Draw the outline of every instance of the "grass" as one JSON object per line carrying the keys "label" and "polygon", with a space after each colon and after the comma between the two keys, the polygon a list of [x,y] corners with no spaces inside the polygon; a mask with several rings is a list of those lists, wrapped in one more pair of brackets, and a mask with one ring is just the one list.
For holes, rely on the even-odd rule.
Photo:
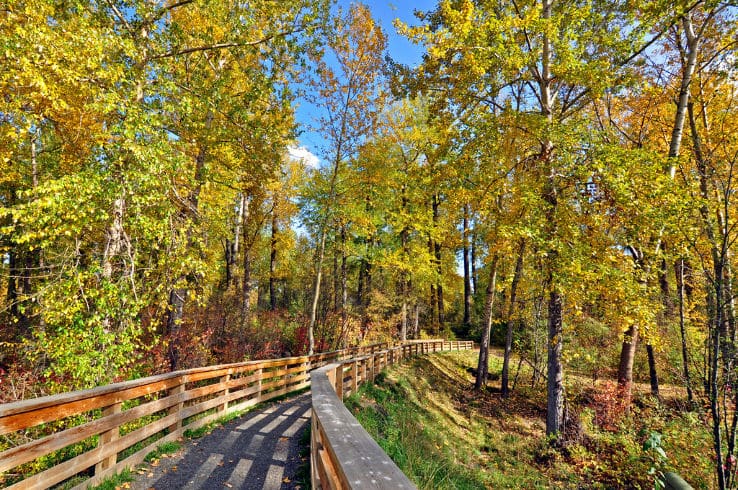
{"label": "grass", "polygon": [[144,461],[149,463],[157,459],[160,459],[163,455],[175,453],[181,449],[182,445],[179,441],[170,441],[164,443],[160,445],[154,450],[150,452],[145,456]]}
{"label": "grass", "polygon": [[[135,478],[131,470],[125,468],[119,473],[105,479],[98,485],[92,488],[92,490],[117,490],[124,486],[127,483],[133,482]],[[75,476],[54,487],[53,490],[69,490],[85,482],[88,478],[81,476]]]}
{"label": "grass", "polygon": [[107,478],[100,484],[93,489],[95,490],[117,490],[123,486],[127,483],[133,482],[135,480],[133,473],[127,468],[109,478]]}
{"label": "grass", "polygon": [[[530,372],[523,371],[514,393],[504,401],[499,394],[499,382],[492,382],[486,392],[477,393],[472,390],[473,379],[468,369],[476,365],[476,352],[462,351],[427,356],[387,370],[374,385],[367,384],[345,402],[359,421],[406,474],[422,489],[545,488],[654,488],[654,478],[648,472],[675,470],[696,488],[710,488],[713,482],[708,431],[700,414],[679,411],[669,399],[659,404],[648,396],[637,396],[630,413],[608,419],[611,426],[606,430],[602,424],[603,388],[588,386],[575,379],[567,389],[576,437],[563,448],[552,448],[545,439],[545,386],[530,387]],[[644,443],[653,432],[660,433],[667,460],[654,457],[655,452],[643,450]],[[490,373],[500,372],[500,358],[490,358]]]}

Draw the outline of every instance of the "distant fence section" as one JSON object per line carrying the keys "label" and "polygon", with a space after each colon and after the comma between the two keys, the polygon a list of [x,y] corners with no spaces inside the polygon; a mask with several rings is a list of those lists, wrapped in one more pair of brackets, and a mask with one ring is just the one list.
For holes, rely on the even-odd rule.
{"label": "distant fence section", "polygon": [[474,349],[474,342],[454,342],[434,340],[408,343],[365,355],[332,363],[314,371],[312,377],[311,478],[313,489],[415,489],[415,485],[410,481],[355,419],[342,402],[343,397],[356,392],[359,385],[372,380],[385,367],[401,361],[410,356],[441,351]]}
{"label": "distant fence section", "polygon": [[[105,478],[142,462],[147,454],[160,444],[181,438],[186,430],[195,430],[225,415],[310,386],[311,381],[328,396],[324,384],[330,382],[332,399],[340,401],[338,395],[354,392],[358,384],[374,377],[383,367],[409,355],[470,347],[471,342],[419,341],[395,347],[385,343],[307,356],[248,362],[191,369],[79,391],[0,405],[0,448],[5,448],[0,454],[0,486],[10,489],[45,489],[79,476],[87,478],[73,488],[80,489],[98,484]],[[321,466],[326,471],[335,471],[337,475],[353,474],[347,461],[337,459],[333,448],[342,446],[331,437],[336,425],[320,407],[316,411],[313,393],[313,409],[324,437],[315,443],[331,453],[331,466]],[[339,414],[343,421],[346,415],[358,426],[347,411]],[[337,368],[343,372],[336,378]]]}

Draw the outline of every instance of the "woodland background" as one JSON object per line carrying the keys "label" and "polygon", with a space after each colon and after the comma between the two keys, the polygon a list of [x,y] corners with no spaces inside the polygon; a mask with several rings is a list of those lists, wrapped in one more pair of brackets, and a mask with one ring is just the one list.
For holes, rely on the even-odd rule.
{"label": "woodland background", "polygon": [[[565,372],[613,380],[616,400],[627,408],[633,380],[649,381],[655,397],[662,382],[682,387],[692,410],[701,407],[712,434],[719,487],[735,484],[736,326],[734,270],[736,239],[735,173],[738,162],[737,4],[730,1],[441,0],[433,11],[418,13],[415,25],[396,24],[397,31],[426,50],[421,65],[410,69],[385,57],[386,37],[362,3],[340,10],[325,0],[249,1],[9,0],[0,9],[0,402],[79,389],[184,367],[299,354],[367,342],[433,336],[469,338],[483,342],[476,386],[485,384],[487,342],[505,347],[501,394],[508,395],[512,352],[546,383],[547,433],[556,438],[565,433]],[[324,140],[317,169],[289,156],[299,134],[294,108],[303,99],[317,107],[315,127]]]}

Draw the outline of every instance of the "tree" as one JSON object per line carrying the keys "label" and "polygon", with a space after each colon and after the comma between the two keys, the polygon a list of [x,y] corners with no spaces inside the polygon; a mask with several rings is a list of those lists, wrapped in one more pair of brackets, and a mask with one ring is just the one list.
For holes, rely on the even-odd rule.
{"label": "tree", "polygon": [[562,430],[564,393],[562,363],[563,329],[563,308],[567,281],[565,273],[574,257],[566,244],[579,241],[580,230],[566,224],[580,211],[581,197],[572,193],[585,176],[586,153],[582,152],[576,139],[588,140],[581,116],[584,108],[619,76],[619,66],[615,60],[627,58],[641,33],[640,27],[621,30],[612,27],[628,24],[632,17],[625,4],[603,4],[592,8],[544,0],[540,2],[498,2],[492,5],[469,1],[458,2],[440,1],[437,10],[423,17],[429,25],[405,29],[409,37],[427,45],[428,54],[421,71],[420,90],[442,81],[438,91],[454,101],[446,109],[462,116],[466,107],[483,104],[489,113],[517,111],[517,123],[527,130],[529,137],[519,141],[525,147],[521,151],[532,164],[530,171],[538,193],[536,205],[541,211],[541,221],[534,235],[535,248],[542,254],[548,291],[548,398],[547,433],[555,436]]}
{"label": "tree", "polygon": [[355,155],[359,144],[374,131],[378,109],[381,105],[381,93],[379,87],[383,53],[386,43],[386,38],[380,27],[372,20],[369,8],[362,4],[354,4],[346,14],[338,13],[326,35],[325,42],[330,51],[330,55],[335,57],[333,65],[324,60],[317,60],[317,79],[314,84],[317,92],[314,102],[324,112],[318,121],[326,140],[325,159],[329,164],[325,193],[316,204],[316,210],[319,214],[315,222],[317,242],[313,296],[308,329],[309,353],[313,354],[315,347],[315,330],[322,279],[326,244],[330,224],[334,217],[333,201],[336,197],[340,174],[348,159]]}

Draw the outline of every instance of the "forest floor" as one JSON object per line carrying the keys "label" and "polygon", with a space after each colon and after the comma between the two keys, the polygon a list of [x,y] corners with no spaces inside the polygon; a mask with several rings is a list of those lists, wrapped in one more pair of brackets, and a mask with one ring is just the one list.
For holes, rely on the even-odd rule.
{"label": "forest floor", "polygon": [[[629,411],[619,410],[612,382],[568,375],[566,389],[570,417],[566,431],[569,441],[562,447],[553,449],[545,437],[545,380],[532,387],[530,373],[522,370],[514,391],[508,399],[501,399],[499,380],[492,380],[484,393],[473,391],[472,367],[476,367],[478,352],[462,351],[425,356],[389,369],[372,385],[368,384],[345,402],[362,424],[420,489],[466,488],[654,488],[655,479],[665,471],[675,471],[696,488],[714,488],[710,438],[704,415],[699,411],[686,411],[680,389],[666,387],[660,402],[647,393],[647,386],[634,386],[633,403]],[[500,373],[501,358],[494,354],[490,360],[490,373]]]}

